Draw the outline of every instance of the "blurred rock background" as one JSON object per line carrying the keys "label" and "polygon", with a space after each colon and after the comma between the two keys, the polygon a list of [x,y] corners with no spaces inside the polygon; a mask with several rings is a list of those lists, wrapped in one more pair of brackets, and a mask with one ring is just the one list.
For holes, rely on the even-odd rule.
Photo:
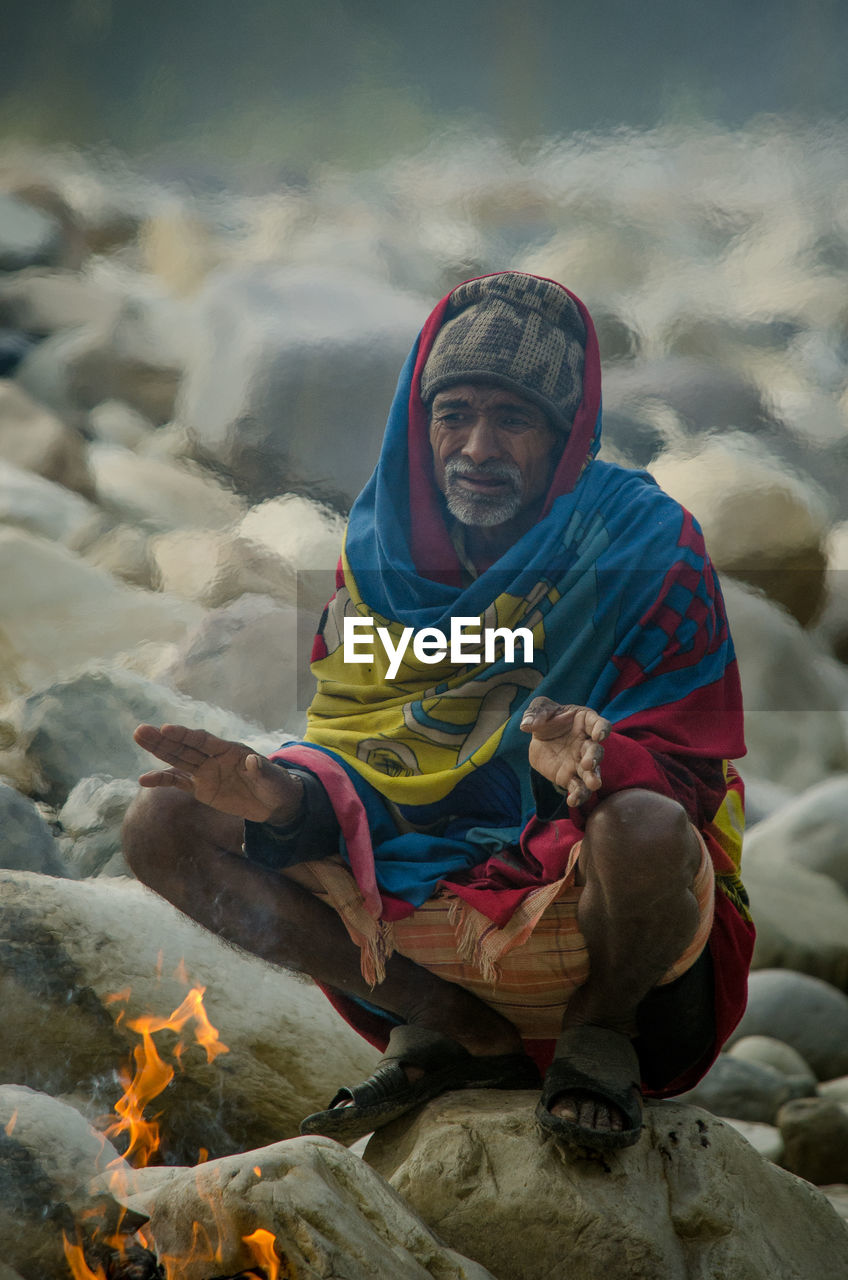
{"label": "blurred rock background", "polygon": [[[392,7],[376,3],[163,5],[80,0],[66,6],[8,0],[0,49],[0,607],[0,986],[8,1010],[0,1083],[52,1093],[92,1120],[121,1093],[114,1071],[130,1043],[107,998],[127,977],[135,1011],[179,998],[150,980],[159,936],[207,981],[247,1083],[225,1076],[214,1106],[197,1103],[210,1080],[192,1071],[168,1103],[171,1162],[190,1163],[205,1131],[213,1157],[286,1137],[341,1084],[342,1059],[362,1075],[373,1057],[307,988],[269,985],[255,965],[198,936],[132,883],[120,849],[120,823],[145,759],[130,737],[138,720],[181,720],[270,749],[303,729],[310,636],[328,594],[347,507],[372,470],[399,368],[431,304],[462,278],[511,266],[553,277],[575,289],[596,317],[604,365],[604,458],[647,470],[700,519],[723,582],[744,685],[749,753],[739,765],[749,792],[745,874],[759,931],[750,1009],[735,1041],[690,1102],[729,1119],[766,1158],[821,1186],[848,1216],[848,379],[848,10],[836,4],[656,5],[651,14],[608,0],[590,17],[549,0]],[[260,1036],[241,1011],[257,989]],[[304,1042],[325,1044],[316,1067]],[[285,1105],[257,1104],[282,1089]]]}

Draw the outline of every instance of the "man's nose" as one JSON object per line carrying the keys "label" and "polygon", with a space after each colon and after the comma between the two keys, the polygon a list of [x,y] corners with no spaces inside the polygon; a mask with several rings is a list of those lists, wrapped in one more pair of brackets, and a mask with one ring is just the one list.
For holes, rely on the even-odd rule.
{"label": "man's nose", "polygon": [[490,420],[485,416],[481,415],[475,419],[470,428],[461,453],[476,465],[501,455],[501,443],[497,432]]}

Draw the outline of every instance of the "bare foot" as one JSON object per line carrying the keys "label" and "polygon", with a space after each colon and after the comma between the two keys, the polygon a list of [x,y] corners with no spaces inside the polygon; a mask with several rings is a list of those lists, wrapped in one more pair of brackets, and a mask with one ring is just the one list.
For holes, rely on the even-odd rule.
{"label": "bare foot", "polygon": [[596,1130],[600,1132],[619,1131],[624,1128],[624,1120],[619,1110],[588,1094],[577,1091],[573,1093],[565,1093],[557,1097],[549,1107],[551,1113],[577,1124],[583,1128]]}
{"label": "bare foot", "polygon": [[291,821],[301,809],[303,787],[301,781],[282,767],[259,755],[243,744],[221,739],[205,731],[167,724],[158,727],[142,723],[134,732],[134,739],[141,747],[171,767],[146,773],[138,779],[142,787],[176,787],[192,795],[199,801],[219,811],[258,822],[270,822],[281,825]]}

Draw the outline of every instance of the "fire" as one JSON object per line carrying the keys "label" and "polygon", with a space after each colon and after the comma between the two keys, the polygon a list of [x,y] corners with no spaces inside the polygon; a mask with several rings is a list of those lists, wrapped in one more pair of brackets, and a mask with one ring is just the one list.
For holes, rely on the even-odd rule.
{"label": "fire", "polygon": [[124,1093],[114,1108],[118,1118],[105,1128],[109,1138],[128,1133],[129,1144],[123,1158],[138,1167],[146,1167],[161,1145],[158,1117],[147,1119],[144,1113],[149,1104],[162,1093],[174,1077],[174,1068],[162,1059],[153,1040],[154,1033],[165,1030],[179,1034],[180,1038],[173,1052],[178,1064],[186,1047],[182,1034],[190,1023],[194,1023],[194,1040],[204,1048],[208,1063],[229,1050],[220,1040],[217,1030],[210,1021],[202,1003],[206,987],[197,986],[192,988],[178,1007],[167,1017],[143,1016],[128,1022],[126,1027],[141,1037],[141,1043],[133,1049],[134,1073],[127,1068],[119,1074]]}
{"label": "fire", "polygon": [[243,1242],[247,1244],[254,1256],[253,1261],[261,1267],[268,1280],[286,1280],[280,1269],[280,1259],[275,1248],[276,1236],[271,1232],[260,1227],[250,1235],[243,1237]]}
{"label": "fire", "polygon": [[73,1280],[107,1280],[105,1273],[99,1264],[96,1271],[92,1271],[87,1264],[82,1247],[78,1244],[72,1244],[63,1232],[63,1246],[66,1260]]}
{"label": "fire", "polygon": [[11,1137],[16,1125],[18,1116],[18,1111],[16,1108],[12,1113],[7,1123],[4,1128],[4,1131],[7,1137]]}

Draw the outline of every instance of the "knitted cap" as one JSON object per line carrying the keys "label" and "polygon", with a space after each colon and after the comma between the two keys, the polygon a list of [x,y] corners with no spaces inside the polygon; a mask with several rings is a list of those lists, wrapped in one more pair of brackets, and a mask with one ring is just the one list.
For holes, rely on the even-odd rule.
{"label": "knitted cap", "polygon": [[421,396],[428,404],[439,390],[459,382],[494,381],[538,403],[556,428],[569,430],[581,400],[586,336],[585,324],[573,299],[563,288],[547,280],[517,272],[506,272],[462,283],[450,296],[446,315],[421,374]]}

